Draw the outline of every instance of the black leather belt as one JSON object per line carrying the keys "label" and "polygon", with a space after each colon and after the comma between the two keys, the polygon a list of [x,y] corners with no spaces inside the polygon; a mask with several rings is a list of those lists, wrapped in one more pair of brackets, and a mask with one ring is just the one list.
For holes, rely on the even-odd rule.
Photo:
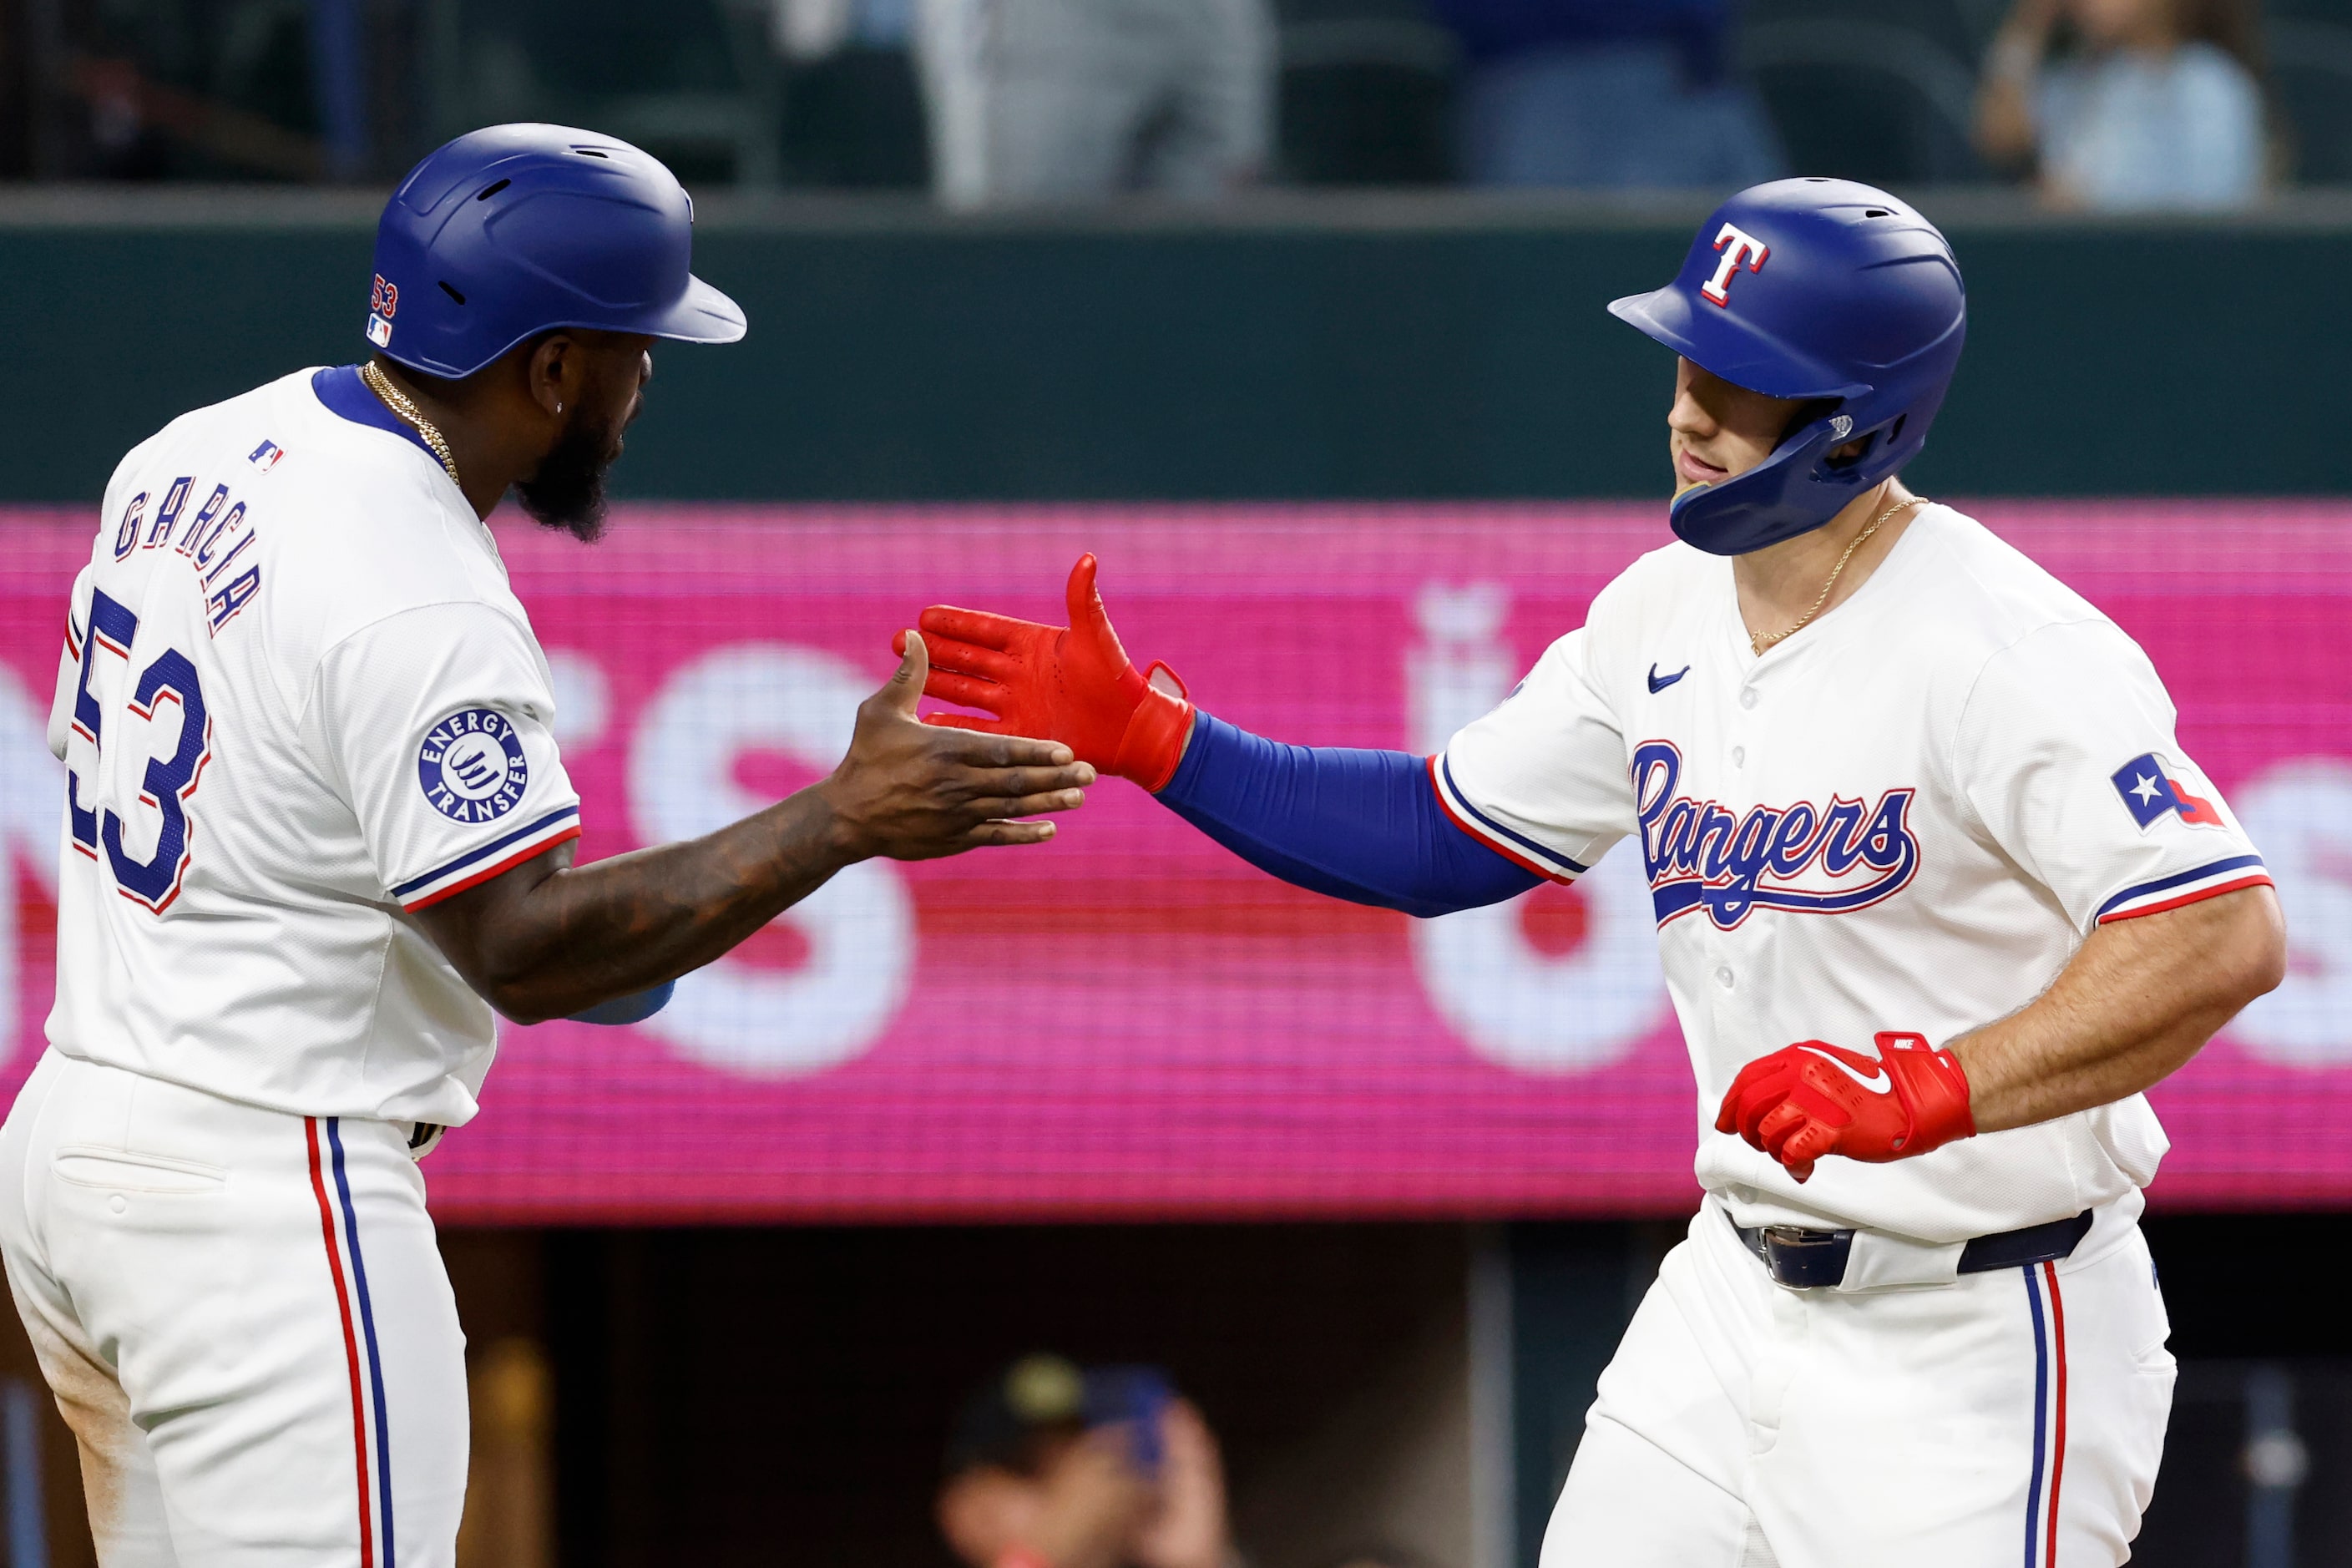
{"label": "black leather belt", "polygon": [[[1855,1233],[1853,1229],[1817,1230],[1784,1226],[1745,1227],[1730,1223],[1744,1245],[1762,1261],[1775,1282],[1794,1289],[1835,1288],[1843,1282]],[[2069,1258],[2093,1226],[2094,1211],[2087,1209],[2074,1217],[1973,1238],[1965,1244],[1956,1270],[1963,1275],[2027,1266]]]}

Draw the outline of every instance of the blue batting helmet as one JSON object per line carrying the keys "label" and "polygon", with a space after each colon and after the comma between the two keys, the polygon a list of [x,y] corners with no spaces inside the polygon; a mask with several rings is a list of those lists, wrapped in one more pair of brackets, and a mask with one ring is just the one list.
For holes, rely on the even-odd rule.
{"label": "blue batting helmet", "polygon": [[745,317],[735,302],[689,272],[692,201],[668,169],[650,154],[614,138],[567,127],[524,123],[488,127],[449,142],[412,169],[383,212],[378,230],[367,338],[387,358],[445,378],[469,375],[535,333],[560,327],[591,328],[698,342],[730,342],[745,335]]}
{"label": "blue batting helmet", "polygon": [[[1958,265],[1943,235],[1920,214],[1884,191],[1849,181],[1800,178],[1759,184],[1734,196],[1706,220],[1675,281],[1656,291],[1614,300],[1610,311],[1725,381],[1769,395],[1831,405],[1787,435],[1765,463],[1721,481],[1684,491],[1672,505],[1671,523],[1680,538],[1711,553],[1736,556],[1823,526],[1856,496],[1897,472],[1921,448],[1956,367],[1965,336],[1965,290]],[[1860,439],[1860,457],[1832,462],[1830,452]]]}

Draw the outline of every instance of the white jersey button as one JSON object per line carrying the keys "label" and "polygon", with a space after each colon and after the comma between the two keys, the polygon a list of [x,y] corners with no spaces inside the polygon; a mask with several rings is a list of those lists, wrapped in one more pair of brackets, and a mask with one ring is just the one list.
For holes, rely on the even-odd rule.
{"label": "white jersey button", "polygon": [[1719,984],[1727,990],[1733,988],[1735,982],[1734,972],[1728,966],[1717,968],[1715,976]]}
{"label": "white jersey button", "polygon": [[1736,767],[1744,766],[1745,752],[1744,747],[1735,746],[1732,751],[1731,755],[1732,763]]}
{"label": "white jersey button", "polygon": [[1740,706],[1744,709],[1753,709],[1757,704],[1759,698],[1757,691],[1751,688],[1742,689],[1739,699]]}

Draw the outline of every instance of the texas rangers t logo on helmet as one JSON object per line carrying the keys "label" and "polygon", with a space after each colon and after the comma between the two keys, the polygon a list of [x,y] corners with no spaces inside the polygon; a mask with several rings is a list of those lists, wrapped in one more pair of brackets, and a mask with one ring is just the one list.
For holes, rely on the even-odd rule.
{"label": "texas rangers t logo on helmet", "polygon": [[1714,241],[1714,248],[1722,253],[1722,258],[1711,279],[1701,285],[1701,293],[1717,307],[1727,307],[1729,279],[1743,264],[1750,272],[1760,271],[1769,253],[1769,245],[1727,221]]}

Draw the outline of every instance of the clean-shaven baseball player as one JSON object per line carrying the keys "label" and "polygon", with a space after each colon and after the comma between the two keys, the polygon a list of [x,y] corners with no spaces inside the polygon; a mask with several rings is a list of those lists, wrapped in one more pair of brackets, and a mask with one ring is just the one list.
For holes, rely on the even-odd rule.
{"label": "clean-shaven baseball player", "polygon": [[2283,974],[2283,925],[2263,862],[2216,791],[2179,746],[2173,708],[2146,655],[2104,615],[1973,521],[1903,488],[1961,352],[1963,282],[1944,237],[1896,198],[1850,182],[1790,179],[1745,191],[1706,220],[1674,283],[1611,309],[1679,355],[1668,429],[1676,542],[1633,563],[1504,703],[1433,757],[1278,746],[1194,710],[1168,678],[1137,673],[1112,636],[1086,558],[1069,584],[1070,630],[941,607],[925,613],[933,695],[998,717],[943,721],[1069,742],[1077,756],[1134,780],[1235,852],[1299,886],[1428,916],[1573,879],[1623,838],[1648,871],[1665,973],[1698,1080],[1702,1205],[1608,1368],[1542,1552],[1547,1567],[2110,1565],[2126,1558],[2157,1470],[2173,1382],[2166,1316],[2137,1218],[2167,1142],[2143,1095]]}
{"label": "clean-shaven baseball player", "polygon": [[1092,771],[1047,742],[963,745],[913,719],[925,667],[919,642],[860,715],[846,757],[830,778],[708,837],[574,866],[581,806],[556,750],[549,669],[483,521],[510,487],[539,522],[593,538],[605,472],[639,404],[655,338],[727,343],[746,331],[736,305],[689,273],[690,202],[660,163],[610,136],[520,124],[470,133],[425,159],[391,199],[379,227],[365,364],[302,372],[176,420],[127,455],[110,483],[91,559],[73,588],[49,741],[69,770],[51,1043],[0,1131],[0,1244],[16,1303],[80,1450],[92,1528],[105,1568],[426,1568],[451,1563],[467,1464],[463,1342],[413,1154],[470,1118],[494,1047],[493,1017],[626,1019],[858,858],[930,857],[1048,838],[1052,825],[1011,819],[1074,807]]}

